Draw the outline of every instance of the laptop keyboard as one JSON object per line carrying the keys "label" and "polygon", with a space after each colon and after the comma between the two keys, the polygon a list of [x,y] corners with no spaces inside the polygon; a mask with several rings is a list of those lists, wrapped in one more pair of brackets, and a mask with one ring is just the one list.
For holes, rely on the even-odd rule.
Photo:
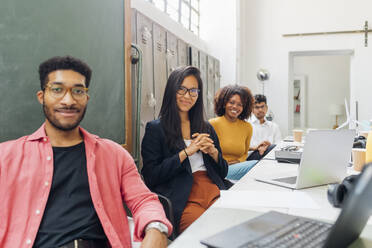
{"label": "laptop keyboard", "polygon": [[274,179],[272,180],[275,181],[282,182],[290,184],[295,184],[297,179],[297,176],[292,176],[294,177],[289,177]]}
{"label": "laptop keyboard", "polygon": [[314,248],[322,247],[332,226],[331,224],[304,219],[296,219],[291,222],[277,230],[266,235],[256,240],[252,241],[245,245],[241,246],[243,248],[259,248],[263,247],[268,248]]}

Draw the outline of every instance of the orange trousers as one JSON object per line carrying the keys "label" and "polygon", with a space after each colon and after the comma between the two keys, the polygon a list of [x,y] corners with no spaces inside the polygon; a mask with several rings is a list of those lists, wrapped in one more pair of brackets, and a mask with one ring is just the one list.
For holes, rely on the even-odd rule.
{"label": "orange trousers", "polygon": [[179,229],[180,233],[181,233],[198,218],[219,198],[220,194],[219,188],[214,184],[208,176],[206,171],[197,171],[192,174],[194,179],[190,195],[187,202],[184,210],[181,217]]}

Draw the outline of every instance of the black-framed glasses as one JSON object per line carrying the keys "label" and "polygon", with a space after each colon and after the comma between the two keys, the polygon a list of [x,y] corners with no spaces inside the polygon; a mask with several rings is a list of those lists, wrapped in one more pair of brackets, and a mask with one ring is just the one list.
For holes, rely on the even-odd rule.
{"label": "black-framed glasses", "polygon": [[88,92],[88,88],[82,86],[66,87],[65,85],[57,83],[48,83],[45,88],[49,92],[51,96],[57,99],[62,99],[69,90],[72,96],[75,100],[80,100],[84,98],[87,94]]}
{"label": "black-framed glasses", "polygon": [[200,91],[199,89],[195,88],[191,88],[189,89],[183,86],[179,86],[179,89],[177,90],[177,94],[181,95],[185,95],[188,91],[191,97],[197,97]]}

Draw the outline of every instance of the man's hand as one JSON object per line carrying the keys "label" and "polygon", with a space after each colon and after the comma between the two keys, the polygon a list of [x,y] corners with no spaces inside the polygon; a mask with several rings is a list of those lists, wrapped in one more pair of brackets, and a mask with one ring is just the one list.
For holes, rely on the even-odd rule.
{"label": "man's hand", "polygon": [[261,142],[262,143],[258,146],[262,146],[260,145],[265,146],[269,146],[272,144],[268,141],[265,141]]}
{"label": "man's hand", "polygon": [[147,230],[144,238],[141,244],[141,248],[163,248],[167,247],[167,238],[165,234],[161,232],[157,229],[153,228]]}
{"label": "man's hand", "polygon": [[258,150],[259,154],[262,156],[268,147],[269,146],[262,145],[260,146],[259,146],[257,150]]}
{"label": "man's hand", "polygon": [[260,155],[262,156],[267,149],[271,144],[269,141],[263,141],[262,143],[258,145],[257,149]]}

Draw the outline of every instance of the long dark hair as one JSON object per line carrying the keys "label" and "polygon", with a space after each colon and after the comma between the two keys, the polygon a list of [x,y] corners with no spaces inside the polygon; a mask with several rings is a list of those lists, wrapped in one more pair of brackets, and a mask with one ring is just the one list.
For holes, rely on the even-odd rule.
{"label": "long dark hair", "polygon": [[167,146],[171,149],[181,149],[186,146],[183,141],[179,111],[176,101],[176,95],[179,88],[186,77],[193,76],[197,79],[198,84],[198,88],[200,91],[197,100],[192,108],[188,112],[190,123],[191,134],[197,132],[201,133],[208,132],[206,122],[204,117],[203,98],[203,84],[200,76],[200,72],[198,68],[191,66],[183,66],[175,69],[170,75],[167,82],[159,115],[165,134]]}

